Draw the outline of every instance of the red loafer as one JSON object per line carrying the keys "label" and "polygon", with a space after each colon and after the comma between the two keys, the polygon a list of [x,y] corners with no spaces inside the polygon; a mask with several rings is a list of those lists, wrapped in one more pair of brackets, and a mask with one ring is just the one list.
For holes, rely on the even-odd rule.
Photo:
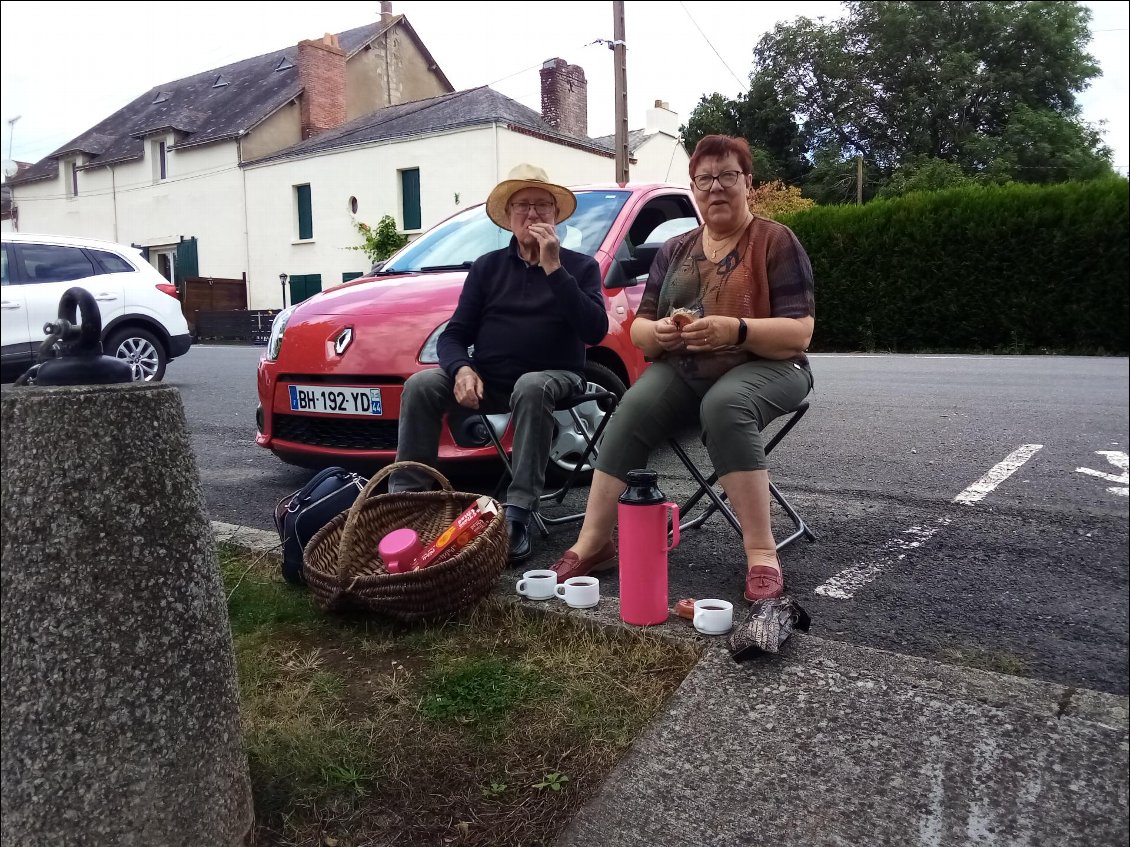
{"label": "red loafer", "polygon": [[582,559],[574,552],[568,551],[561,556],[550,568],[558,573],[557,582],[562,583],[571,577],[586,576],[592,573],[611,569],[615,565],[616,549],[612,541],[609,541],[593,555]]}
{"label": "red loafer", "polygon": [[744,596],[750,602],[781,597],[784,592],[784,585],[782,573],[778,570],[767,566],[756,565],[748,570],[746,580]]}

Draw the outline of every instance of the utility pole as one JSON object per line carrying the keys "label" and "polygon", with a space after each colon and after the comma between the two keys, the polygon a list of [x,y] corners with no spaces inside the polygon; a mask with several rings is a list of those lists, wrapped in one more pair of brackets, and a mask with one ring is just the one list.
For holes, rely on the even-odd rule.
{"label": "utility pole", "polygon": [[856,193],[857,204],[861,205],[863,197],[863,158],[862,154],[857,154],[856,159],[857,192]]}
{"label": "utility pole", "polygon": [[628,147],[628,130],[626,74],[625,14],[623,0],[613,0],[614,26],[614,39],[613,43],[615,92],[615,162],[617,183],[626,183],[629,178]]}
{"label": "utility pole", "polygon": [[14,151],[12,145],[12,141],[14,133],[14,124],[23,116],[17,115],[7,120],[9,127],[9,159],[15,161]]}

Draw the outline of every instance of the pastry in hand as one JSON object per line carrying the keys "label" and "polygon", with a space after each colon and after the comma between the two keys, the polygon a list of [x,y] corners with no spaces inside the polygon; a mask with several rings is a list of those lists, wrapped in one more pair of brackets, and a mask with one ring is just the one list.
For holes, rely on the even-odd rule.
{"label": "pastry in hand", "polygon": [[696,312],[690,309],[682,308],[674,310],[670,317],[675,326],[681,331],[689,324],[697,320],[699,316]]}

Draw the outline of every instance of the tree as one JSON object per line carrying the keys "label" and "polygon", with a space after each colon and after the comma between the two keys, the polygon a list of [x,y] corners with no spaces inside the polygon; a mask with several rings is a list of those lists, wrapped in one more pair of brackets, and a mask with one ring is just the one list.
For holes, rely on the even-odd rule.
{"label": "tree", "polygon": [[721,134],[734,136],[739,135],[737,109],[737,101],[729,100],[719,93],[715,92],[710,95],[702,95],[698,103],[691,113],[686,124],[680,127],[680,131],[685,149],[691,155],[700,140],[707,135]]}
{"label": "tree", "polygon": [[966,175],[958,164],[935,158],[924,157],[918,160],[907,160],[900,164],[876,193],[876,197],[887,198],[894,197],[916,191],[934,191],[943,189],[976,184],[977,180]]}
{"label": "tree", "polygon": [[[743,97],[760,115],[781,107],[797,124],[796,146],[816,168],[804,178],[806,189],[836,185],[842,181],[841,167],[861,153],[880,186],[900,167],[932,159],[956,164],[966,177],[1039,181],[1078,179],[1110,171],[1110,151],[1101,144],[1096,131],[1081,120],[1076,97],[1100,71],[1086,50],[1091,12],[1078,2],[1001,0],[937,2],[856,0],[845,3],[847,16],[830,22],[802,17],[779,25],[756,44],[750,94]],[[772,98],[758,87],[772,85]]]}
{"label": "tree", "polygon": [[1112,174],[1110,149],[1104,145],[1094,128],[1054,112],[1020,106],[1014,111],[998,136],[982,136],[971,141],[967,150],[968,157],[983,174],[997,181],[1009,178],[1028,183],[1047,183],[1098,178]]}
{"label": "tree", "polygon": [[796,183],[811,169],[797,125],[790,112],[778,99],[771,81],[755,75],[751,80],[750,90],[731,100],[716,92],[702,97],[685,124],[680,129],[685,149],[691,154],[701,138],[712,133],[743,137],[750,143],[753,160],[753,173],[755,184],[780,180],[790,183]]}

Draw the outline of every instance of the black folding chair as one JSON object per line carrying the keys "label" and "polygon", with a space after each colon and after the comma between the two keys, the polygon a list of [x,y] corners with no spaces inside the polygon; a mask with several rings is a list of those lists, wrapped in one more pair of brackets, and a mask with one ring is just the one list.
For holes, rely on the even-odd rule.
{"label": "black folding chair", "polygon": [[[568,413],[584,447],[562,485],[554,491],[542,494],[539,503],[551,503],[562,504],[565,497],[585,468],[590,457],[595,459],[598,454],[598,442],[618,403],[617,395],[589,382],[586,392],[573,395],[559,402],[554,411]],[[511,415],[490,415],[479,413],[479,419],[504,466],[504,471],[495,488],[494,496],[499,499],[512,475],[511,461],[502,443],[502,437],[510,423]],[[543,516],[539,509],[533,512],[533,519],[544,538],[548,535],[548,526],[567,524],[583,519],[584,512],[558,516]],[[585,418],[578,410],[584,403],[596,403],[603,415],[595,428],[591,428]]]}
{"label": "black folding chair", "polygon": [[[677,440],[673,438],[669,442],[677,456],[699,485],[699,489],[680,508],[680,531],[697,528],[716,512],[720,512],[740,536],[741,532],[740,523],[726,501],[726,493],[714,489],[719,475],[715,471],[708,477],[703,474]],[[813,542],[818,537],[802,517],[781,493],[775,484],[770,480],[770,493],[793,522],[795,531],[775,545],[779,551],[802,536]],[[765,455],[769,455],[806,413],[810,404],[806,399],[796,410],[784,417],[785,421],[765,447]],[[701,513],[690,519],[686,518],[704,497],[709,500]]]}

